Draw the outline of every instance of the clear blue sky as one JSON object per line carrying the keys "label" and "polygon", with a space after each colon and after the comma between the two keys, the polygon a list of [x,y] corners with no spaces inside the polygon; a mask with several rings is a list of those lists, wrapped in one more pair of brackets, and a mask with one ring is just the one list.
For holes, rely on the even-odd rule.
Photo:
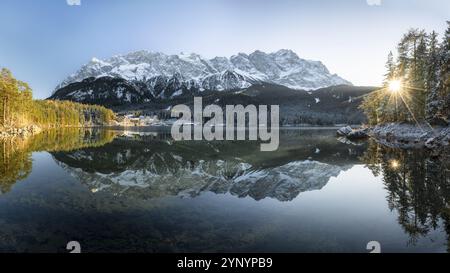
{"label": "clear blue sky", "polygon": [[271,52],[282,48],[293,49],[301,58],[322,60],[332,72],[336,73],[358,85],[375,85],[380,83],[387,53],[394,48],[402,34],[410,27],[424,28],[428,31],[435,30],[442,34],[446,26],[445,20],[450,20],[450,0],[380,0],[350,0],[346,1],[324,0],[145,0],[81,0],[81,5],[68,5],[67,0],[2,0],[0,4],[0,67],[8,67],[19,78],[30,83],[37,98],[47,98],[59,82],[93,57],[106,58],[112,55],[143,49],[167,53],[196,52],[206,57],[229,56],[238,52],[250,53],[256,49]]}

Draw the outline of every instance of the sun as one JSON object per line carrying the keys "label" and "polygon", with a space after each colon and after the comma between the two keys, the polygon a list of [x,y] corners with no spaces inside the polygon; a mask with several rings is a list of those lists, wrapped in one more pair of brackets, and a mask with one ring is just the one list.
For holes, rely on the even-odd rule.
{"label": "sun", "polygon": [[391,91],[393,93],[398,93],[402,88],[402,84],[401,80],[391,80],[389,83],[388,87],[389,91]]}
{"label": "sun", "polygon": [[395,160],[391,160],[390,164],[392,169],[398,169],[400,165],[399,161],[394,159]]}

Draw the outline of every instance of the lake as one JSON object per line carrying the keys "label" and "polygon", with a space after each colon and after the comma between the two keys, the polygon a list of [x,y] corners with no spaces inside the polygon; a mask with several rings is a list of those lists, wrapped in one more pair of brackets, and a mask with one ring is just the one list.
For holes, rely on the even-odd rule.
{"label": "lake", "polygon": [[247,141],[197,141],[173,142],[168,130],[163,128],[142,128],[133,130],[113,129],[69,129],[49,131],[26,140],[3,140],[0,155],[0,252],[68,252],[65,247],[69,241],[79,241],[83,252],[347,252],[370,252],[366,248],[368,241],[379,241],[382,252],[449,252],[450,216],[449,151],[401,150],[378,145],[372,140],[355,143],[336,137],[333,128],[287,128],[280,131],[280,148],[274,152],[261,152],[259,143]]}

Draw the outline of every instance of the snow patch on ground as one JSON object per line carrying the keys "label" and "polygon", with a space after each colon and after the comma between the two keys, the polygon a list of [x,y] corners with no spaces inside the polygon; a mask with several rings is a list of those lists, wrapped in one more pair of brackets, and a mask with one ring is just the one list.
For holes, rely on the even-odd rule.
{"label": "snow patch on ground", "polygon": [[433,127],[423,123],[418,125],[402,123],[387,123],[389,124],[378,125],[370,130],[370,135],[382,144],[393,147],[408,148],[421,148],[425,147],[430,148],[436,148],[440,146],[447,146],[450,142],[450,127]]}

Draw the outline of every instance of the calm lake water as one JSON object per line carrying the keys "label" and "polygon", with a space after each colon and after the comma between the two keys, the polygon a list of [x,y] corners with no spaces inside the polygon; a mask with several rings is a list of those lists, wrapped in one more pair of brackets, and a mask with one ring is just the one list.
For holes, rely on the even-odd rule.
{"label": "calm lake water", "polygon": [[80,241],[83,252],[370,252],[365,248],[369,241],[380,241],[382,252],[447,252],[449,248],[450,218],[449,151],[431,152],[423,150],[411,150],[407,151],[379,146],[372,141],[357,143],[348,142],[335,138],[335,129],[287,129],[281,131],[279,151],[262,153],[258,142],[174,142],[165,130],[145,130],[138,132],[118,130],[68,130],[46,132],[26,141],[13,140],[3,141],[0,161],[0,252],[67,252],[66,245],[69,241]]}

